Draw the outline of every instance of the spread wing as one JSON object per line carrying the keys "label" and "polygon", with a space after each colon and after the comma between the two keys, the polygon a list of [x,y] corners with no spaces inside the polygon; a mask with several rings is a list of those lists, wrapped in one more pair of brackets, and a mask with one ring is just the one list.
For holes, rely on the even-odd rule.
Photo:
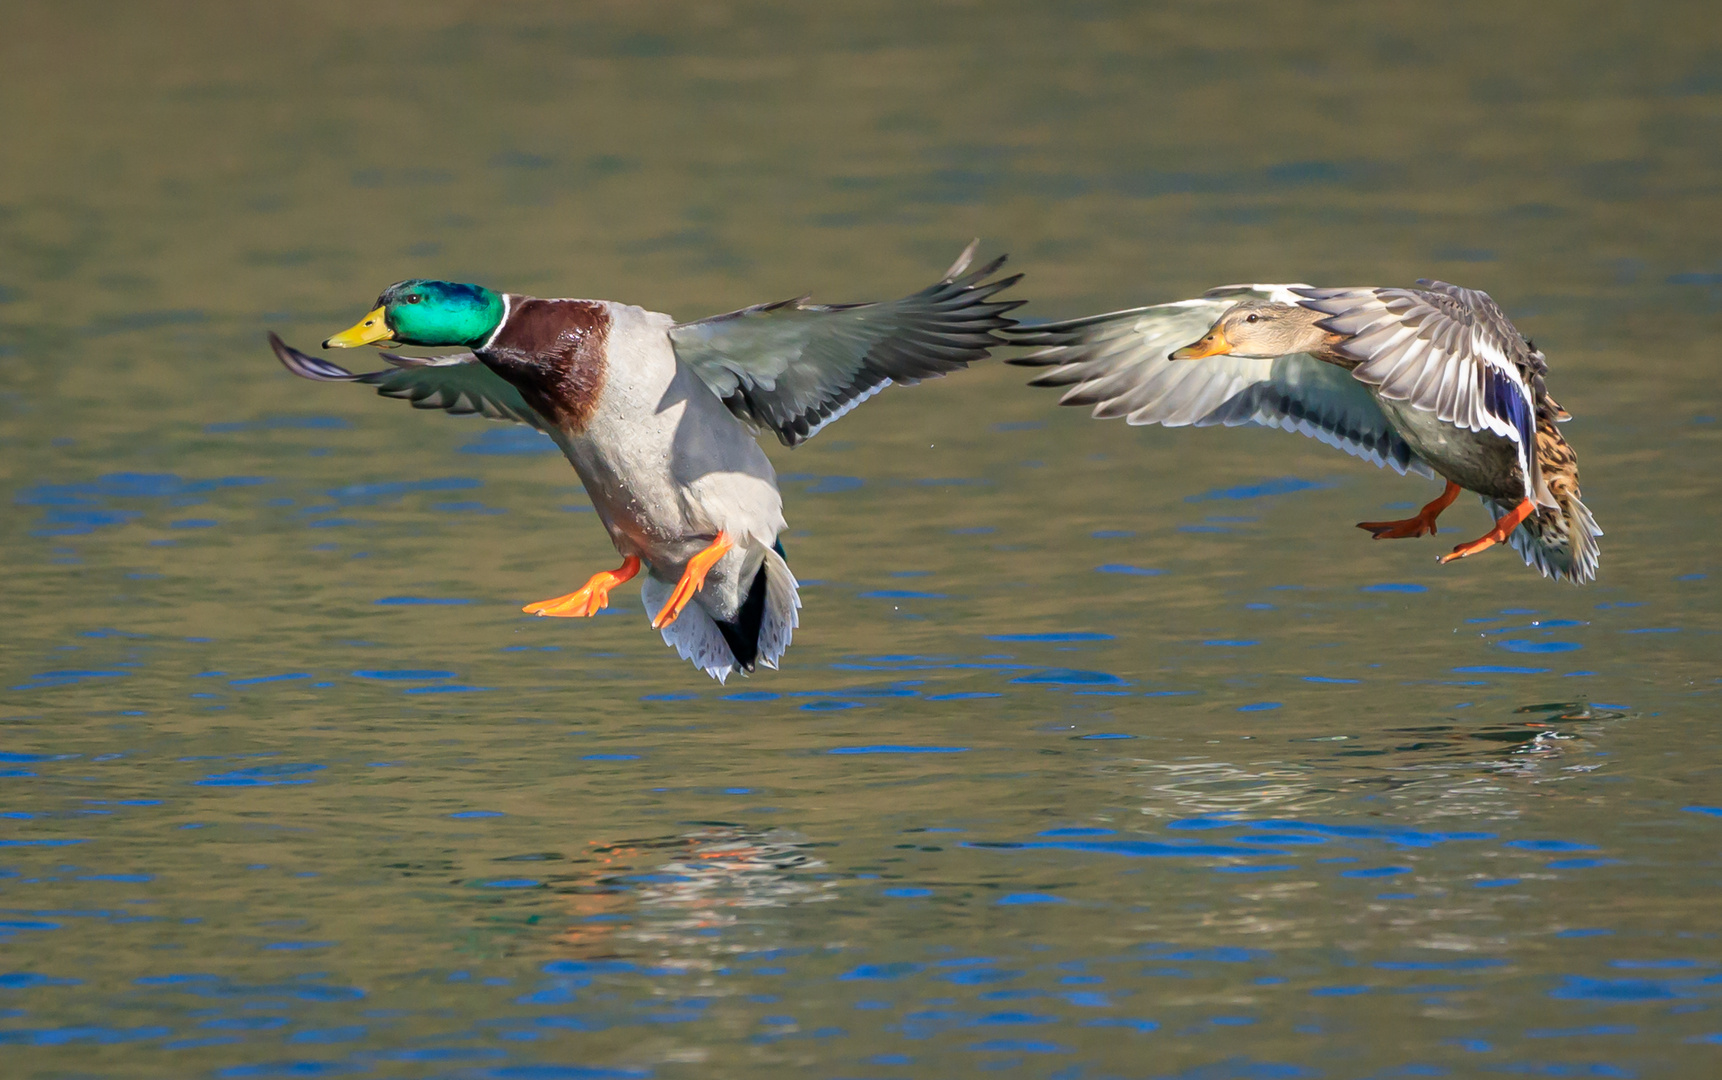
{"label": "spread wing", "polygon": [[992,332],[1015,324],[1002,316],[1021,302],[992,302],[991,297],[1018,281],[1021,275],[986,281],[1005,261],[1004,256],[963,277],[977,245],[971,244],[939,283],[890,304],[813,305],[802,299],[756,306],[673,327],[669,332],[676,353],[742,421],[773,430],[784,445],[795,446],[891,383],[910,384],[968,366],[1001,342]]}
{"label": "spread wing", "polygon": [[1359,362],[1353,377],[1378,388],[1383,397],[1435,413],[1442,420],[1471,431],[1489,431],[1527,447],[1534,446],[1535,408],[1531,380],[1541,381],[1530,348],[1513,324],[1486,293],[1437,282],[1419,281],[1428,289],[1297,289],[1300,304],[1329,316],[1319,325],[1346,336],[1336,348]]}
{"label": "spread wing", "polygon": [[407,400],[417,409],[441,409],[456,415],[481,415],[489,419],[525,423],[541,430],[549,430],[549,424],[523,400],[515,388],[483,364],[469,351],[432,358],[400,357],[384,354],[392,368],[370,373],[355,374],[335,363],[305,354],[287,345],[272,332],[268,338],[277,358],[293,374],[318,382],[356,382],[375,386],[379,395]]}
{"label": "spread wing", "polygon": [[1169,353],[1200,338],[1221,314],[1239,300],[1252,295],[1291,303],[1290,286],[1252,285],[1214,289],[1200,298],[1004,332],[1011,343],[1038,349],[1009,363],[1054,368],[1030,381],[1033,386],[1069,386],[1060,404],[1092,405],[1095,418],[1124,418],[1132,425],[1196,426],[1252,424],[1301,433],[1380,466],[1431,477],[1433,472],[1394,431],[1368,389],[1342,369],[1301,353],[1270,360],[1220,356],[1174,362]]}

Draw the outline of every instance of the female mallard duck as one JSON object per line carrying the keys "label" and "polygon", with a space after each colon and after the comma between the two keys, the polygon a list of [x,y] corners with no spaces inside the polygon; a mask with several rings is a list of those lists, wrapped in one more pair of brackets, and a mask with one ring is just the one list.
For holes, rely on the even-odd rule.
{"label": "female mallard duck", "polygon": [[600,572],[574,593],[526,606],[525,611],[547,616],[590,617],[608,605],[608,591],[646,569],[642,597],[666,643],[721,682],[733,671],[776,666],[798,624],[799,592],[776,537],[786,526],[773,467],[753,436],[763,426],[793,447],[889,385],[938,376],[985,357],[1016,303],[990,300],[1021,276],[985,281],[1005,262],[1003,257],[964,277],[976,245],[971,244],[940,282],[895,303],[825,306],[797,300],[761,305],[685,324],[638,307],[607,301],[533,298],[460,283],[409,279],[388,288],[360,324],[323,342],[325,348],[410,345],[470,349],[434,358],[389,358],[393,369],[360,375],[292,349],[271,333],[273,351],[290,372],[310,380],[363,382],[415,406],[526,423],[547,432],[572,463],[623,560],[617,570]]}
{"label": "female mallard duck", "polygon": [[1197,299],[1006,331],[1013,344],[1041,347],[1011,363],[1055,367],[1030,385],[1071,387],[1060,403],[1093,406],[1096,418],[1125,417],[1130,424],[1264,426],[1296,431],[1378,464],[1447,480],[1445,492],[1407,520],[1359,523],[1379,540],[1435,534],[1437,516],[1465,489],[1478,493],[1497,522],[1487,534],[1439,558],[1443,564],[1506,542],[1546,576],[1581,583],[1595,577],[1600,530],[1581,500],[1575,455],[1555,425],[1569,417],[1545,390],[1546,359],[1484,292],[1422,280],[1423,289],[1373,288],[1318,289],[1299,285],[1242,285],[1215,289]]}

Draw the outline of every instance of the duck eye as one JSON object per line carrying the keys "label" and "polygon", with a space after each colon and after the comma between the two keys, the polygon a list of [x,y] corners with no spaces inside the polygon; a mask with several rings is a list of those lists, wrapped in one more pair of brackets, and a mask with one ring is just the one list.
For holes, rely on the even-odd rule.
{"label": "duck eye", "polygon": [[413,303],[415,304],[421,302],[422,298],[421,294],[411,294],[406,298],[408,303]]}
{"label": "duck eye", "polygon": [[1246,323],[1253,323],[1258,322],[1259,316],[1255,314],[1249,314],[1246,319]]}

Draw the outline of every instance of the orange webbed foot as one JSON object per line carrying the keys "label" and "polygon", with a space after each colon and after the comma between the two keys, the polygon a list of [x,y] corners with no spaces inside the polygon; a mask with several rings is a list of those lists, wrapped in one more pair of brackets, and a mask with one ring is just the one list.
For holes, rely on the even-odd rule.
{"label": "orange webbed foot", "polygon": [[1414,538],[1438,533],[1436,518],[1455,500],[1462,489],[1452,482],[1448,482],[1443,494],[1422,507],[1414,517],[1402,520],[1381,522],[1359,522],[1356,527],[1372,532],[1374,539]]}
{"label": "orange webbed foot", "polygon": [[629,580],[638,573],[641,563],[637,557],[628,556],[617,570],[600,572],[592,576],[581,589],[563,596],[527,605],[522,609],[525,613],[558,617],[592,617],[608,606],[608,594],[611,589]]}
{"label": "orange webbed foot", "polygon": [[1477,540],[1457,546],[1452,552],[1438,558],[1438,563],[1445,564],[1472,555],[1498,544],[1507,542],[1510,535],[1536,508],[1535,503],[1527,498],[1497,522],[1494,528]]}
{"label": "orange webbed foot", "polygon": [[1356,527],[1370,531],[1375,539],[1414,538],[1438,533],[1434,519],[1420,516],[1396,521],[1378,522],[1359,522]]}
{"label": "orange webbed foot", "polygon": [[663,608],[653,620],[652,625],[653,629],[660,629],[673,623],[703,584],[705,577],[710,569],[735,545],[725,532],[719,531],[711,544],[690,559],[683,574]]}

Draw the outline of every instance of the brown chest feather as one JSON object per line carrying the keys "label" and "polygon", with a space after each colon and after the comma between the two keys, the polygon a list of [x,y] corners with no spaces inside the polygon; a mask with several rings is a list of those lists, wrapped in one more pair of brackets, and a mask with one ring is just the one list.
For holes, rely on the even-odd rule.
{"label": "brown chest feather", "polygon": [[495,337],[477,354],[484,363],[518,389],[529,405],[557,426],[572,430],[582,429],[596,408],[605,377],[606,342],[612,319],[603,305],[594,301],[523,299],[516,301]]}

